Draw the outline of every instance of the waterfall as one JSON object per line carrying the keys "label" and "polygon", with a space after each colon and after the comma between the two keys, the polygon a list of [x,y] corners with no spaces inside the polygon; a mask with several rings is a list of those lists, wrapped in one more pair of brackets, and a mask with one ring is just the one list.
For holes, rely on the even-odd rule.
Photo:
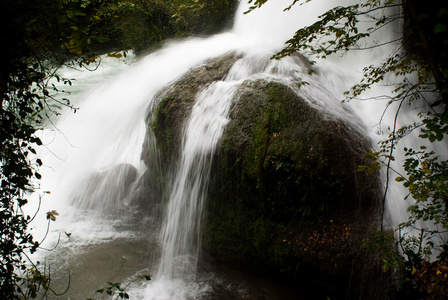
{"label": "waterfall", "polygon": [[[199,237],[196,231],[200,226],[201,217],[210,169],[210,158],[227,122],[227,117],[235,87],[234,82],[216,82],[198,94],[196,102],[184,133],[181,162],[178,170],[168,204],[166,217],[163,224],[162,234],[163,246],[161,263],[159,273],[163,275],[174,275],[183,277],[190,272],[195,272],[195,263],[187,264],[191,255],[193,260],[197,260]],[[173,268],[180,266],[186,270],[174,272]]]}
{"label": "waterfall", "polygon": [[[231,100],[239,85],[246,79],[268,77],[294,86],[300,80],[313,83],[303,87],[303,93],[310,104],[360,127],[368,127],[367,135],[376,142],[387,136],[387,127],[393,123],[393,112],[383,116],[383,127],[377,127],[387,103],[361,102],[341,103],[343,92],[360,79],[359,67],[381,59],[383,54],[371,51],[344,57],[318,61],[316,75],[310,75],[291,58],[269,62],[269,57],[281,48],[297,29],[317,20],[317,16],[335,5],[332,1],[316,0],[302,6],[296,5],[289,11],[282,11],[291,4],[291,0],[270,0],[264,7],[246,15],[242,13],[248,9],[247,1],[241,1],[233,29],[229,32],[202,39],[191,39],[167,45],[162,49],[128,65],[107,60],[103,65],[114,65],[110,73],[99,76],[104,80],[95,86],[82,87],[85,91],[72,94],[81,110],[74,114],[67,112],[56,124],[56,129],[42,130],[42,138],[49,152],[41,151],[45,165],[42,170],[41,191],[51,191],[42,202],[43,212],[56,208],[61,214],[61,220],[52,226],[53,235],[48,238],[50,244],[60,239],[64,253],[82,252],[83,247],[98,247],[113,240],[139,238],[113,210],[127,207],[128,201],[124,195],[148,168],[141,161],[141,151],[146,132],[144,120],[159,90],[177,80],[190,69],[210,59],[231,51],[241,54],[241,58],[232,68],[227,77],[210,85],[198,93],[191,114],[184,125],[179,162],[169,185],[168,200],[160,231],[158,226],[144,228],[144,235],[153,235],[152,243],[157,245],[150,249],[156,253],[153,265],[139,265],[124,275],[121,280],[131,280],[142,270],[151,274],[154,279],[147,284],[129,286],[130,296],[139,299],[197,299],[211,291],[208,282],[197,279],[197,267],[201,238],[199,230],[212,157],[227,123]],[[390,188],[387,205],[394,226],[407,217],[399,212],[404,211],[404,192],[398,184]],[[35,225],[36,235],[42,237],[47,226],[43,223]],[[96,72],[86,74],[85,83],[97,77]],[[70,234],[69,239],[61,239],[60,232]],[[386,87],[384,91],[375,90],[370,94],[390,92]],[[402,124],[413,122],[403,118]],[[104,216],[113,215],[112,222]],[[74,74],[81,82],[83,76]],[[124,187],[119,184],[129,181]],[[357,114],[359,121],[352,116]]]}
{"label": "waterfall", "polygon": [[167,207],[167,213],[163,223],[161,235],[163,245],[161,262],[158,272],[160,277],[167,276],[184,277],[195,270],[197,261],[200,242],[200,224],[212,159],[214,152],[228,121],[228,116],[232,100],[239,85],[246,79],[267,77],[271,80],[279,80],[294,87],[294,83],[299,81],[298,75],[305,72],[292,58],[287,58],[280,61],[270,60],[268,55],[246,55],[235,63],[226,77],[221,81],[217,81],[198,93],[194,107],[184,129],[180,162],[174,180]]}

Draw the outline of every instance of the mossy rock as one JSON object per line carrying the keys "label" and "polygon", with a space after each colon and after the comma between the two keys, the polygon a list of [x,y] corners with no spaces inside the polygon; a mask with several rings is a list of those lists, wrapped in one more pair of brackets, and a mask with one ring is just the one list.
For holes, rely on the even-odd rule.
{"label": "mossy rock", "polygon": [[180,79],[168,87],[159,92],[155,100],[157,104],[155,110],[148,115],[147,123],[150,128],[155,134],[160,151],[164,154],[161,158],[165,165],[169,165],[177,160],[181,146],[181,136],[184,124],[190,114],[198,93],[208,87],[211,83],[224,79],[235,62],[238,58],[235,53],[229,53],[207,62],[191,70]]}
{"label": "mossy rock", "polygon": [[[284,275],[328,292],[325,296],[347,294],[346,286],[360,286],[379,270],[377,258],[370,258],[360,250],[361,241],[377,228],[379,213],[378,205],[382,195],[378,176],[356,171],[358,165],[363,165],[366,152],[372,145],[361,129],[315,107],[300,96],[300,92],[283,83],[258,79],[243,82],[236,93],[230,113],[230,120],[213,159],[203,228],[204,253],[216,259],[252,270]],[[142,156],[149,166],[153,151],[161,152],[161,178],[174,169],[179,157],[183,127],[195,102],[197,94],[215,81],[224,79],[238,57],[231,52],[192,70],[176,82],[159,93],[156,100],[157,106],[147,118],[148,132],[153,131],[157,141],[157,150],[152,150],[148,139]],[[350,298],[362,297],[361,289],[357,287]],[[364,272],[368,266],[375,272]]]}
{"label": "mossy rock", "polygon": [[[341,212],[349,212],[369,208],[377,199],[378,178],[374,175],[370,176],[356,171],[357,166],[364,163],[363,158],[371,146],[370,141],[355,128],[325,114],[312,107],[289,87],[281,83],[259,80],[243,82],[230,115],[231,120],[223,136],[219,155],[215,162],[212,174],[215,188],[211,194],[226,194],[226,188],[215,189],[226,181],[240,187],[243,182],[256,204],[264,207],[266,213],[275,220],[317,218]],[[238,183],[235,178],[240,178]]]}
{"label": "mossy rock", "polygon": [[216,259],[248,268],[308,281],[313,276],[313,284],[321,281],[329,293],[334,295],[343,290],[345,284],[356,284],[350,281],[351,272],[360,272],[356,280],[360,279],[365,266],[366,255],[360,249],[361,241],[376,228],[381,190],[378,177],[356,171],[358,165],[364,164],[363,158],[371,145],[370,141],[356,128],[313,107],[290,87],[282,83],[263,80],[245,81],[241,86],[231,111],[229,123],[222,139],[220,150],[216,155],[212,168],[204,234],[204,244],[206,251]]}
{"label": "mossy rock", "polygon": [[143,146],[141,157],[148,169],[139,180],[137,186],[130,203],[153,215],[159,215],[163,212],[163,208],[169,194],[165,187],[168,183],[171,172],[175,168],[178,157],[182,147],[181,143],[182,131],[196,99],[197,94],[214,82],[225,78],[238,57],[235,53],[229,53],[211,60],[191,70],[175,82],[158,92],[154,100],[155,106],[154,110],[150,110],[146,118],[147,131]]}

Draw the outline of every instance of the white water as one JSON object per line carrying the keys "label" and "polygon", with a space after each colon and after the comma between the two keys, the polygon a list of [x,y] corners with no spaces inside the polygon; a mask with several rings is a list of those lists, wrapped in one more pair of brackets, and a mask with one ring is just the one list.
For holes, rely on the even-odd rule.
{"label": "white water", "polygon": [[[132,64],[118,64],[114,61],[104,61],[105,66],[115,65],[103,73],[73,74],[87,84],[80,84],[83,91],[72,95],[80,109],[75,115],[66,112],[56,125],[59,131],[49,129],[43,132],[43,140],[50,152],[41,154],[44,159],[42,191],[52,191],[43,198],[41,212],[56,209],[61,215],[54,225],[45,245],[51,247],[61,235],[58,247],[67,260],[63,265],[81,264],[80,252],[90,255],[106,244],[121,250],[121,242],[131,244],[135,241],[151,244],[150,251],[138,244],[142,251],[155,252],[155,258],[146,257],[129,270],[121,267],[119,281],[124,282],[132,280],[137,273],[150,273],[154,278],[148,283],[130,285],[129,292],[132,297],[139,299],[197,299],[212,292],[212,282],[221,281],[212,274],[196,274],[200,241],[200,235],[196,230],[200,225],[203,197],[207,184],[211,156],[227,123],[231,97],[238,85],[245,79],[265,77],[293,84],[303,80],[309,82],[311,86],[303,86],[300,92],[310,103],[328,113],[360,127],[369,128],[366,132],[374,141],[383,139],[388,130],[381,132],[377,126],[386,103],[354,101],[341,105],[342,93],[359,80],[360,67],[381,59],[383,54],[371,51],[317,62],[317,75],[309,76],[306,70],[292,58],[269,62],[269,56],[281,49],[285,41],[291,37],[297,28],[310,24],[317,19],[317,15],[327,10],[335,2],[315,0],[304,6],[297,5],[287,12],[281,11],[292,2],[288,0],[270,0],[263,8],[243,16],[248,5],[240,5],[233,31],[204,39],[194,39],[172,44]],[[149,226],[141,231],[125,223],[133,216],[107,218],[111,209],[127,207],[127,199],[120,199],[119,182],[106,180],[93,186],[94,192],[85,185],[85,179],[95,174],[99,176],[119,165],[133,166],[139,177],[147,168],[139,159],[145,134],[144,119],[155,95],[160,89],[176,80],[191,68],[229,51],[236,51],[244,54],[224,80],[213,84],[199,94],[191,116],[185,125],[181,157],[172,185],[160,234],[148,220],[142,219],[139,226]],[[399,186],[392,186],[389,192],[388,209],[393,225],[405,220],[403,192]],[[45,235],[45,221],[42,215],[35,225],[35,237]],[[382,129],[392,125],[393,112],[384,117]],[[126,252],[133,253],[138,250],[125,248],[120,258],[131,264]],[[386,89],[372,91],[371,95],[390,92]],[[101,288],[105,282],[98,281],[96,287]],[[414,121],[403,118],[402,124]],[[63,232],[71,234],[69,239]],[[360,118],[354,118],[352,112]]]}
{"label": "white water", "polygon": [[[227,82],[215,82],[197,96],[197,102],[193,108],[191,117],[185,130],[181,160],[171,195],[168,203],[167,212],[163,225],[162,234],[163,245],[161,262],[158,274],[161,277],[178,277],[182,278],[189,273],[196,273],[196,260],[198,256],[199,235],[194,228],[200,228],[201,215],[210,169],[210,156],[217,144],[227,122],[227,116],[230,106],[230,101],[234,93],[235,84]],[[188,264],[189,259],[193,259],[192,263]]]}

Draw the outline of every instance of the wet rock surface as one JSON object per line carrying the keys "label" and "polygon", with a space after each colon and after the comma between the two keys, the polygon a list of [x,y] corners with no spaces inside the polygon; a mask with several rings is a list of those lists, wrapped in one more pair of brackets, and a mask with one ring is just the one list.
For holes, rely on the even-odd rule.
{"label": "wet rock surface", "polygon": [[[279,82],[258,79],[245,81],[239,88],[230,113],[230,121],[222,138],[218,151],[214,154],[203,231],[204,252],[209,259],[227,263],[242,269],[272,274],[301,285],[315,288],[317,297],[345,297],[355,299],[369,295],[369,299],[382,298],[371,290],[384,291],[377,286],[383,285],[378,258],[368,255],[361,248],[362,241],[377,228],[381,195],[380,179],[375,175],[357,172],[357,166],[363,164],[367,149],[372,147],[370,140],[362,134],[362,130],[312,106],[289,86]],[[159,94],[158,104],[147,124],[154,132],[161,155],[161,169],[168,175],[179,155],[183,125],[188,117],[197,93],[215,80],[223,80],[237,58],[234,54],[229,54],[196,68]]]}

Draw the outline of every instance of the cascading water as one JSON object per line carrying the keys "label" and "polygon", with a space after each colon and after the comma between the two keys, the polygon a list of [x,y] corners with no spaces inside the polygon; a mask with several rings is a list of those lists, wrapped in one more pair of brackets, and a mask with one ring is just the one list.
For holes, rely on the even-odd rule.
{"label": "cascading water", "polygon": [[[331,61],[319,61],[316,75],[311,76],[295,59],[288,58],[278,61],[269,61],[270,55],[281,49],[284,43],[299,28],[312,23],[319,14],[327,10],[331,4],[316,0],[304,6],[297,6],[287,12],[282,11],[291,1],[270,1],[261,9],[243,16],[248,7],[244,2],[239,7],[233,31],[203,39],[193,39],[170,45],[142,59],[131,66],[117,66],[112,69],[120,73],[87,93],[73,96],[81,110],[73,116],[68,111],[56,125],[59,131],[43,130],[43,139],[51,153],[41,153],[48,169],[43,169],[42,190],[53,192],[45,196],[58,201],[44,201],[42,211],[57,209],[61,214],[60,220],[52,226],[53,232],[66,233],[67,239],[63,234],[59,245],[61,256],[73,261],[74,265],[82,265],[81,256],[103,251],[102,245],[113,248],[125,263],[136,265],[128,268],[121,266],[110,274],[103,270],[104,275],[90,286],[85,282],[78,283],[82,290],[91,287],[93,291],[112,279],[109,275],[123,282],[131,281],[135,274],[150,273],[154,279],[146,285],[132,285],[128,288],[131,296],[140,299],[197,299],[212,294],[210,274],[198,276],[196,269],[199,255],[201,214],[210,170],[211,158],[227,123],[232,96],[243,80],[254,78],[267,78],[284,82],[297,90],[297,83],[303,80],[312,84],[302,87],[301,92],[313,106],[357,126],[371,128],[366,134],[376,141],[384,137],[375,129],[386,104],[368,103],[352,103],[341,105],[342,93],[359,80],[356,67],[380,58],[377,53],[369,53],[369,57],[354,57]],[[126,208],[128,191],[148,167],[141,162],[141,146],[145,139],[144,121],[147,109],[152,109],[155,96],[160,89],[176,80],[191,68],[229,51],[237,51],[242,57],[233,67],[225,79],[212,84],[198,94],[191,115],[185,125],[179,164],[171,182],[167,206],[160,233],[157,227],[141,218],[138,227],[125,225],[126,219],[112,211],[131,214]],[[398,187],[392,187],[389,193],[388,208],[395,217],[402,208],[403,194]],[[44,235],[46,225],[40,224],[35,227],[37,237]],[[54,233],[47,242],[51,245],[60,236]],[[98,75],[94,72],[87,75],[87,82]],[[393,220],[394,224],[403,221],[404,215]],[[154,252],[154,257],[150,258],[142,252]],[[139,257],[144,258],[148,263],[142,266]],[[383,124],[392,123],[384,115]],[[353,111],[363,122],[354,120]],[[128,253],[141,256],[130,259]],[[82,292],[74,287],[74,296]],[[60,269],[71,266],[67,261]],[[134,242],[143,240],[147,246]],[[79,270],[80,275],[89,271]],[[114,256],[109,261],[116,261]]]}
{"label": "cascading water", "polygon": [[195,262],[188,264],[189,259],[197,260],[199,239],[197,232],[195,235],[195,228],[200,228],[201,213],[203,208],[210,168],[210,156],[217,144],[227,121],[227,116],[235,87],[233,82],[216,82],[197,95],[197,101],[193,109],[191,117],[185,130],[181,160],[167,208],[167,215],[164,221],[162,232],[163,247],[159,275],[171,277],[176,276],[186,277],[190,272],[195,273]]}
{"label": "cascading water", "polygon": [[301,69],[290,57],[279,62],[270,60],[268,55],[256,56],[247,56],[237,61],[223,81],[216,81],[198,94],[190,117],[184,129],[182,154],[167,207],[167,214],[164,220],[161,234],[163,242],[162,255],[158,273],[159,277],[178,277],[185,278],[189,273],[194,272],[198,258],[200,239],[197,229],[201,227],[200,225],[211,164],[211,158],[228,122],[228,114],[237,88],[245,79],[265,77],[282,81],[286,84],[298,82]]}

